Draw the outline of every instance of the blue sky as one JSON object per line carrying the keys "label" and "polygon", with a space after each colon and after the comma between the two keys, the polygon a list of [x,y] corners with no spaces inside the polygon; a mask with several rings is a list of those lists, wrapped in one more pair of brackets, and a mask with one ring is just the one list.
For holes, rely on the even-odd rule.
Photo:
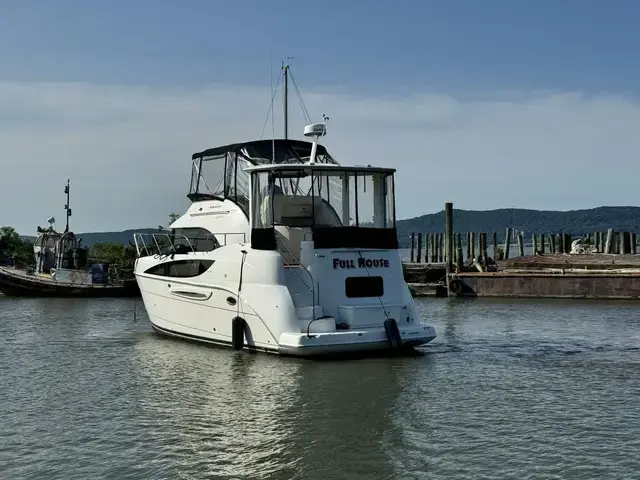
{"label": "blue sky", "polygon": [[[6,174],[56,196],[68,175],[79,183],[78,230],[115,229],[162,223],[166,212],[183,208],[190,153],[203,148],[258,135],[269,104],[270,55],[275,69],[280,60],[292,55],[294,75],[313,116],[327,112],[332,118],[326,144],[343,163],[356,163],[362,149],[380,163],[398,164],[398,210],[401,218],[439,210],[448,199],[463,208],[485,209],[512,206],[547,209],[567,209],[610,204],[637,204],[633,179],[594,171],[615,161],[633,169],[638,155],[640,66],[638,61],[640,4],[631,0],[445,1],[346,2],[254,1],[26,0],[0,3],[0,124],[5,130],[0,156]],[[30,230],[49,215],[38,200],[17,210],[0,196],[0,221]],[[143,163],[176,167],[186,181],[170,183]],[[37,178],[24,155],[45,161]],[[144,174],[143,200],[133,209],[129,200],[137,195]],[[87,186],[97,171],[110,186]],[[428,191],[419,205],[410,192],[418,188]],[[93,206],[94,197],[112,198],[110,206]],[[159,138],[174,135],[173,142],[150,147]],[[140,168],[123,179],[122,168]],[[226,112],[224,123],[212,111]],[[91,145],[103,147],[101,155],[92,151]],[[160,122],[158,114],[177,117]],[[100,211],[100,222],[89,211]],[[152,202],[154,192],[164,198]],[[554,190],[543,193],[541,185]]]}
{"label": "blue sky", "polygon": [[187,85],[215,82],[254,84],[268,79],[269,53],[279,60],[292,55],[301,77],[317,86],[345,84],[390,93],[396,88],[475,89],[547,89],[601,91],[634,91],[640,74],[640,64],[632,60],[637,56],[640,4],[633,1],[562,0],[514,1],[505,0],[467,1],[457,0],[427,1],[365,2],[328,0],[323,2],[285,1],[173,1],[23,0],[19,2],[4,2],[0,23],[0,50],[3,60],[3,76],[7,79],[84,80],[98,82]]}

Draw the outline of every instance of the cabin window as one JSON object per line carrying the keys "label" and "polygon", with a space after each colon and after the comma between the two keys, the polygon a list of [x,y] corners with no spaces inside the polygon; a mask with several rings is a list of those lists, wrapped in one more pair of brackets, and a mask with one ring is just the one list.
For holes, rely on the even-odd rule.
{"label": "cabin window", "polygon": [[213,264],[215,260],[198,259],[200,260],[180,260],[162,263],[162,264],[154,266],[146,270],[145,273],[152,275],[167,277],[187,278],[199,276],[207,271]]}
{"label": "cabin window", "polygon": [[207,252],[212,251],[220,246],[214,234],[203,228],[176,228],[172,230],[173,244],[176,248],[181,245],[187,247],[190,252],[192,247],[197,252]]}

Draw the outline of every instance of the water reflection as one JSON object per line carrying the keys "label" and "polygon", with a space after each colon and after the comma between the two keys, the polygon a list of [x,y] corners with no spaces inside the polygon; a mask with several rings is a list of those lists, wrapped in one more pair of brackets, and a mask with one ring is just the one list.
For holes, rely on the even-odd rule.
{"label": "water reflection", "polygon": [[346,478],[394,478],[393,467],[388,451],[397,427],[391,421],[400,393],[399,372],[402,359],[359,360],[352,362],[321,362],[238,352],[149,337],[136,344],[135,376],[142,378],[137,417],[155,421],[155,434],[163,438],[158,441],[158,455],[170,445],[170,450],[162,453],[174,461],[158,461],[160,471],[167,474],[209,475],[218,478],[303,478],[307,479]]}
{"label": "water reflection", "polygon": [[142,311],[134,324],[131,301],[114,300],[1,299],[0,304],[0,367],[3,371],[0,406],[3,413],[0,434],[0,478],[38,479],[43,478],[178,478],[290,479],[503,478],[631,478],[640,468],[637,457],[640,417],[634,403],[640,394],[639,357],[640,303],[512,300],[418,300],[422,315],[437,327],[438,339],[423,348],[423,356],[331,362],[306,361],[206,347],[162,338],[152,332]]}

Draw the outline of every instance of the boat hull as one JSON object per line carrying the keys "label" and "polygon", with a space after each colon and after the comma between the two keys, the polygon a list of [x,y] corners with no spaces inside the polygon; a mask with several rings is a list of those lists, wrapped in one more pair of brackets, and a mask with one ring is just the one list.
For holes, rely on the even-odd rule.
{"label": "boat hull", "polygon": [[[430,330],[420,338],[413,338],[405,342],[400,349],[394,349],[382,330],[368,332],[345,332],[344,337],[350,336],[351,338],[342,338],[332,341],[325,336],[312,335],[308,336],[297,333],[283,334],[293,341],[279,344],[273,347],[265,347],[246,340],[243,343],[242,350],[298,357],[337,357],[367,355],[373,355],[384,352],[405,354],[414,352],[416,347],[427,344],[436,337],[435,332]],[[205,344],[209,346],[232,349],[233,345],[231,340],[222,336],[208,333],[197,335],[186,329],[175,326],[167,327],[166,322],[154,322],[150,314],[150,322],[153,329],[157,334],[163,337],[195,343]],[[368,333],[376,337],[366,340],[356,338]]]}
{"label": "boat hull", "polygon": [[[300,319],[301,331],[280,333],[275,341],[265,329],[264,323],[256,316],[246,311],[240,315],[245,321],[241,350],[252,351],[300,357],[317,357],[377,354],[385,351],[401,353],[413,351],[415,347],[429,343],[437,336],[433,327],[422,324],[407,326],[399,328],[403,344],[401,349],[394,349],[383,327],[379,328],[356,329],[330,333],[304,332],[307,321]],[[228,348],[233,348],[232,322],[234,317],[238,316],[238,312],[212,305],[215,300],[215,295],[209,298],[206,306],[192,301],[165,297],[151,294],[143,289],[143,298],[150,323],[155,332],[164,337]]]}
{"label": "boat hull", "polygon": [[137,297],[141,295],[135,280],[127,281],[120,284],[91,284],[87,285],[66,283],[29,275],[23,271],[11,268],[0,267],[0,292],[7,296],[14,297]]}

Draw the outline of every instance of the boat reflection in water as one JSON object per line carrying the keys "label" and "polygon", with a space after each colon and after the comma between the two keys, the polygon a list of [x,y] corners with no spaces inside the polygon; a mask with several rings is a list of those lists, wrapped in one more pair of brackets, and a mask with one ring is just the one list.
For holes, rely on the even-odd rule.
{"label": "boat reflection in water", "polygon": [[402,392],[403,358],[369,359],[349,362],[329,361],[318,362],[213,349],[191,344],[177,344],[146,334],[136,346],[132,375],[142,378],[135,408],[140,409],[136,418],[149,419],[139,427],[154,431],[152,436],[141,430],[140,436],[145,438],[146,453],[154,458],[154,470],[145,472],[147,476],[214,478],[253,478],[322,479],[335,478],[336,471],[342,472],[342,479],[394,478],[394,458],[401,447],[399,424],[394,423],[394,414]]}

